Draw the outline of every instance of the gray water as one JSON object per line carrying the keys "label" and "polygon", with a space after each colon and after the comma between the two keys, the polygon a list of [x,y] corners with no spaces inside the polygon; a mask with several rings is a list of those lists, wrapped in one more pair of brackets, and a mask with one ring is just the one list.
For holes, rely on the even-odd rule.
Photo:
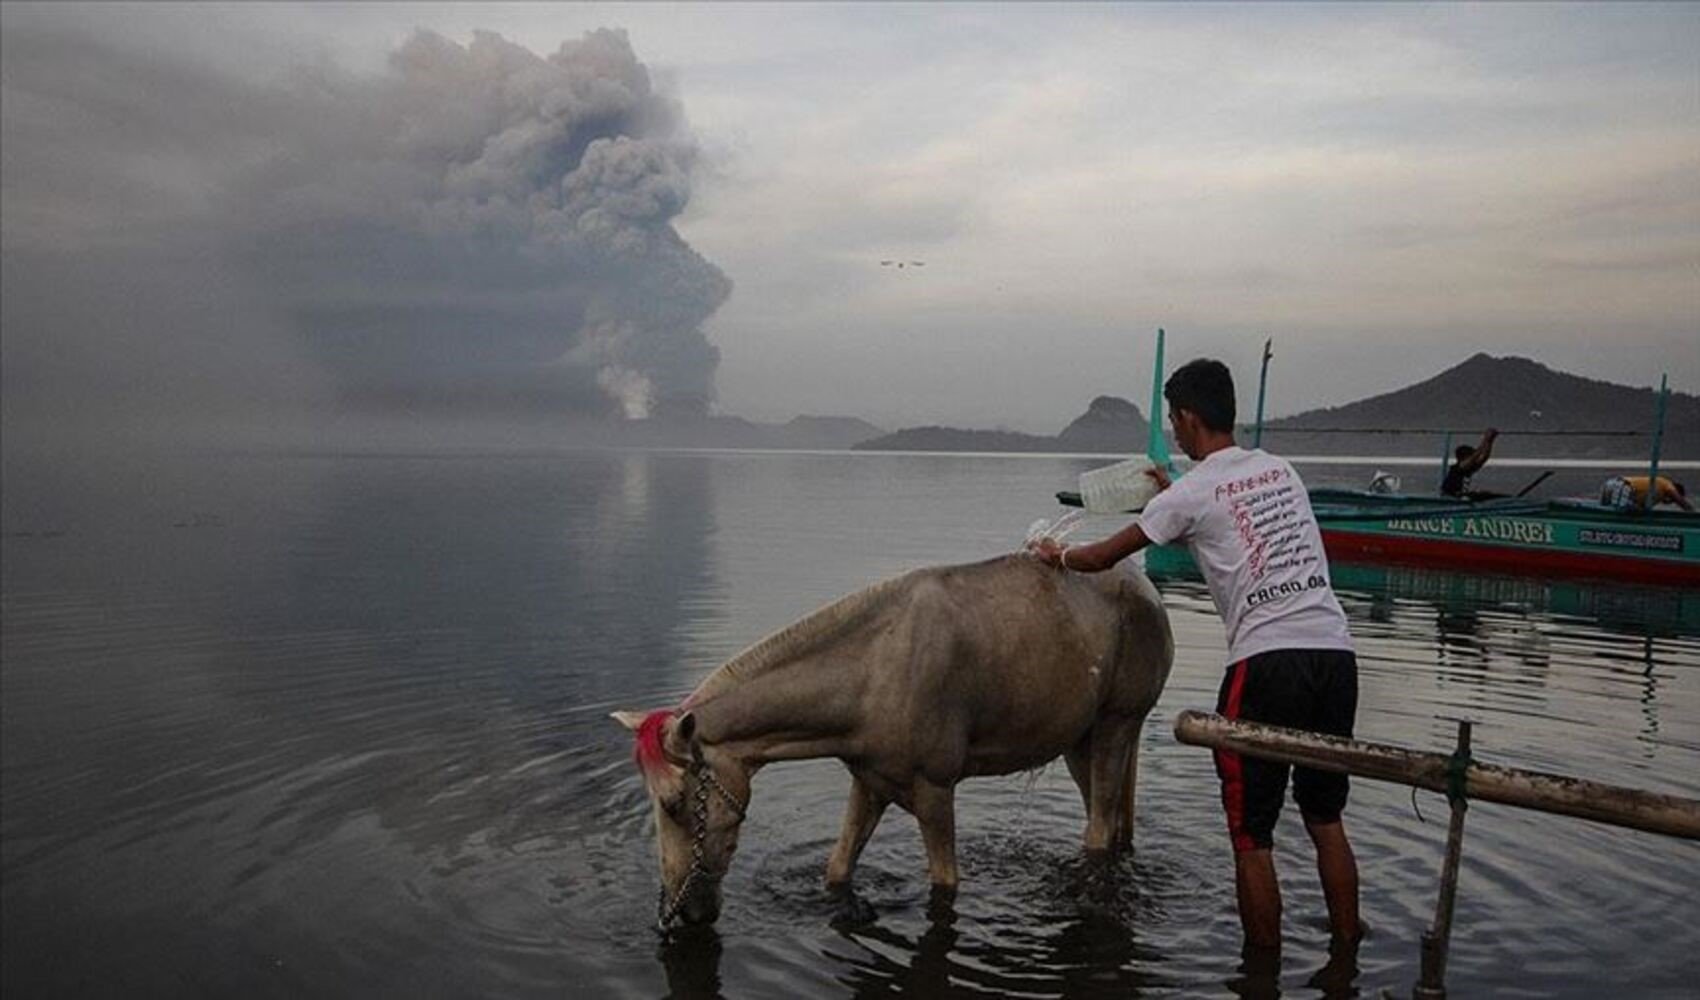
{"label": "gray water", "polygon": [[[1221,625],[1198,582],[1161,581],[1178,640],[1177,669],[1143,736],[1135,857],[1105,872],[1087,867],[1077,849],[1085,818],[1065,768],[967,783],[958,796],[963,887],[952,905],[930,903],[915,822],[893,810],[866,851],[857,886],[874,919],[847,923],[818,883],[849,781],[835,761],[775,765],[761,773],[717,929],[664,942],[651,931],[657,886],[647,802],[611,709],[669,706],[738,649],[843,593],[919,565],[977,560],[1012,548],[1090,461],[1067,458],[748,453],[574,453],[519,455],[194,455],[172,460],[31,455],[6,454],[0,649],[0,963],[7,997],[87,995],[770,997],[1256,995],[1410,991],[1419,935],[1432,913],[1445,831],[1443,798],[1359,781],[1347,817],[1361,864],[1368,937],[1352,968],[1328,967],[1322,905],[1300,823],[1284,814],[1276,836],[1288,918],[1283,965],[1271,974],[1241,970],[1228,847],[1209,753],[1173,740],[1174,714],[1212,705],[1225,654]],[[1456,718],[1473,719],[1479,758],[1700,797],[1700,634],[1694,594],[1400,571],[1342,594],[1361,653],[1360,737],[1434,750],[1449,748]],[[1691,996],[1700,944],[1700,844],[1479,803],[1470,810],[1449,980],[1456,996]],[[1368,468],[1301,465],[1313,485],[1364,483]]]}

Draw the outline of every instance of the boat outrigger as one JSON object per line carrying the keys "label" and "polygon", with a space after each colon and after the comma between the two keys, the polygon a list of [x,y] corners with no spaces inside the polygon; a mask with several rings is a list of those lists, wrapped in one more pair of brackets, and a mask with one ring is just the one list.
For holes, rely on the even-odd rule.
{"label": "boat outrigger", "polygon": [[[1557,577],[1589,577],[1668,585],[1700,586],[1700,512],[1660,509],[1617,509],[1584,499],[1526,499],[1520,496],[1477,500],[1324,488],[1310,489],[1310,498],[1331,562],[1393,563]],[[1172,467],[1160,423],[1163,331],[1159,330],[1148,455],[1154,463]],[[1661,383],[1649,476],[1657,479],[1667,387]],[[1058,492],[1059,503],[1082,506],[1079,492]],[[1260,441],[1264,391],[1261,383],[1254,443]],[[1266,377],[1269,354],[1266,343],[1263,370]]]}

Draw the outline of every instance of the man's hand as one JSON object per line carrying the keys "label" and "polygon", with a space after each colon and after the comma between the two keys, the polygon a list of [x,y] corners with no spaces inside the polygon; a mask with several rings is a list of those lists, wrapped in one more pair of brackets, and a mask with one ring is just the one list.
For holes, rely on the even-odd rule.
{"label": "man's hand", "polygon": [[1161,465],[1154,464],[1145,470],[1145,474],[1156,482],[1159,492],[1169,488],[1172,483],[1166,471]]}
{"label": "man's hand", "polygon": [[1042,561],[1051,566],[1060,568],[1062,556],[1066,546],[1052,538],[1042,537],[1031,548],[1032,552]]}

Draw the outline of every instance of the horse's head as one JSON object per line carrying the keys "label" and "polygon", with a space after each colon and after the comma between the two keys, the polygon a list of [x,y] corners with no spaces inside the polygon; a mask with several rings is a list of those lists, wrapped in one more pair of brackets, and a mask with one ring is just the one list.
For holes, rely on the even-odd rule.
{"label": "horse's head", "polygon": [[675,917],[692,924],[711,923],[718,917],[721,903],[720,882],[729,867],[749,796],[749,780],[743,769],[700,742],[693,713],[662,710],[646,714],[624,711],[612,713],[614,718],[636,734],[635,758],[654,808],[662,883],[660,922],[665,928]]}

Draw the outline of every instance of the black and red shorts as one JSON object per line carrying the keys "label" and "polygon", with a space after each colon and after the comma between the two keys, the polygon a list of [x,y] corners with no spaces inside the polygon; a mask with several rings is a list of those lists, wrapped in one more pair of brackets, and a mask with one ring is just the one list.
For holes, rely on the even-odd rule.
{"label": "black and red shorts", "polygon": [[[1228,666],[1219,694],[1216,711],[1225,717],[1347,737],[1352,736],[1358,693],[1355,655],[1347,650],[1283,649],[1257,654]],[[1283,803],[1290,765],[1219,749],[1214,756],[1230,833],[1236,853],[1273,846],[1272,832]],[[1308,822],[1327,823],[1338,819],[1348,797],[1348,775],[1296,766],[1293,770],[1294,798]]]}

